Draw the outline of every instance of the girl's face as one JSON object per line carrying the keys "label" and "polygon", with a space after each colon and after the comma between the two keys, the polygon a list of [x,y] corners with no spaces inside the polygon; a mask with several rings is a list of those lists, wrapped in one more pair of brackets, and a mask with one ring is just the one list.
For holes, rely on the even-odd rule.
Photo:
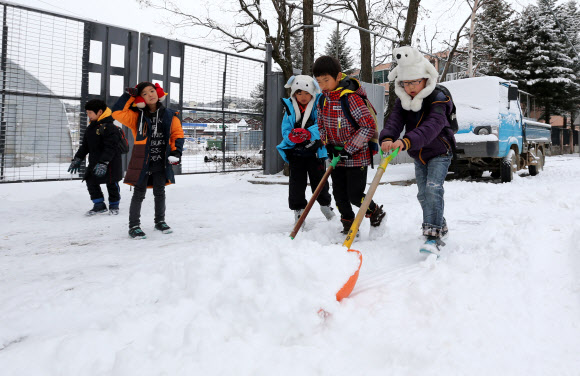
{"label": "girl's face", "polygon": [[151,86],[146,86],[148,87],[144,88],[140,94],[143,98],[145,101],[147,105],[153,105],[157,103],[159,99],[155,88]]}
{"label": "girl's face", "polygon": [[299,90],[295,93],[295,97],[298,102],[303,105],[307,105],[310,101],[312,99],[312,95],[311,94],[307,92],[302,90]]}

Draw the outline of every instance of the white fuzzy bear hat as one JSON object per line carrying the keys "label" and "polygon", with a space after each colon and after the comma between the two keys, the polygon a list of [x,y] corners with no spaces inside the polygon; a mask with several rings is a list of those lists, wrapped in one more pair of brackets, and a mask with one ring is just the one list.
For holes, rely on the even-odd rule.
{"label": "white fuzzy bear hat", "polygon": [[[389,73],[388,77],[389,81],[395,81],[395,93],[400,98],[402,107],[406,110],[417,112],[421,110],[423,98],[429,96],[435,88],[439,76],[437,71],[433,65],[415,48],[408,46],[404,46],[394,49],[393,54],[398,65]],[[414,80],[421,79],[426,77],[428,80],[424,89],[413,98],[406,93],[403,87],[400,86],[401,81]]]}
{"label": "white fuzzy bear hat", "polygon": [[300,120],[302,116],[297,102],[294,96],[295,92],[299,90],[305,91],[311,94],[312,98],[305,109],[304,116],[302,120],[302,128],[304,128],[307,121],[310,116],[316,98],[316,94],[321,93],[321,90],[317,82],[313,77],[305,75],[299,75],[290,77],[284,88],[291,88],[291,93],[290,97],[295,111],[296,121]]}

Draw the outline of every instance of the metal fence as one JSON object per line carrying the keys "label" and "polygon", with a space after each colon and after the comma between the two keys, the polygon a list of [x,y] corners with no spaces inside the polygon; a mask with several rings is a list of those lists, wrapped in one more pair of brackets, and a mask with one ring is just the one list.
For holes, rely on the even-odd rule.
{"label": "metal fence", "polygon": [[49,180],[79,178],[85,171],[72,177],[66,170],[83,137],[88,122],[83,110],[85,102],[95,98],[104,99],[111,108],[126,88],[145,80],[160,84],[169,93],[166,106],[179,111],[186,138],[180,173],[200,173],[263,169],[264,95],[265,61],[227,53],[145,34],[130,30],[17,5],[0,2],[2,21],[0,58],[2,85],[2,104],[0,112],[0,182]]}
{"label": "metal fence", "polygon": [[[570,128],[554,127],[553,125],[551,134],[552,136],[552,145],[550,149],[551,155],[555,155],[568,154],[574,153],[578,151],[579,140],[578,139],[579,132],[575,130],[573,132]],[[571,139],[570,134],[572,134],[572,144],[570,143]]]}

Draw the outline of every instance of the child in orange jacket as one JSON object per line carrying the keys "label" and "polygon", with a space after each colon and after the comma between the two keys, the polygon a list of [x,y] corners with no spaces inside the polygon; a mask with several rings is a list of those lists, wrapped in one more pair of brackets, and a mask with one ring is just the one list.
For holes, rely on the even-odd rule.
{"label": "child in orange jacket", "polygon": [[155,229],[167,234],[172,232],[171,228],[165,223],[165,186],[175,182],[172,166],[180,163],[183,150],[184,136],[182,126],[176,111],[165,107],[160,100],[166,96],[159,84],[148,82],[141,82],[134,88],[129,88],[125,94],[121,96],[113,108],[113,118],[127,127],[133,132],[134,143],[131,157],[124,181],[125,184],[135,186],[129,212],[129,236],[135,239],[143,239],[147,237],[140,227],[140,214],[142,202],[145,197],[147,188],[153,188],[155,207]]}

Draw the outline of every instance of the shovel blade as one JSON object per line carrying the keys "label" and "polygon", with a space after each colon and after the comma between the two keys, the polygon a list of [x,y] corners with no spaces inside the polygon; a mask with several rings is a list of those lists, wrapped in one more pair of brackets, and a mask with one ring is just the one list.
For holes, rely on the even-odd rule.
{"label": "shovel blade", "polygon": [[340,301],[345,298],[348,297],[353,290],[356,283],[358,279],[359,273],[362,263],[362,255],[358,250],[348,249],[348,252],[357,252],[359,260],[359,264],[357,269],[349,278],[342,288],[337,292],[336,297],[337,301]]}

